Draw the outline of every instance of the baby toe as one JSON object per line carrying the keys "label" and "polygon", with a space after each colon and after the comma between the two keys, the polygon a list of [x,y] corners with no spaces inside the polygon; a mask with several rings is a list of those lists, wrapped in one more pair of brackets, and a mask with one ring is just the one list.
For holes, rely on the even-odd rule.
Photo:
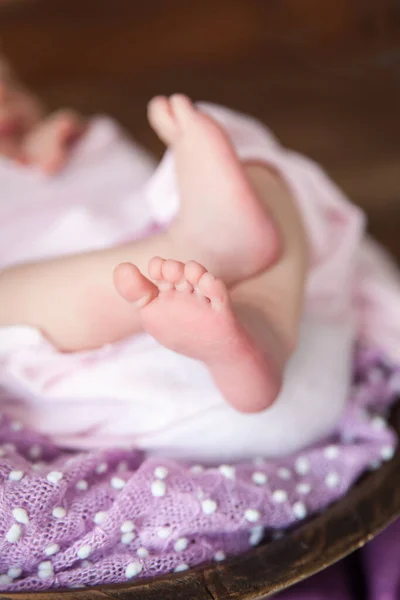
{"label": "baby toe", "polygon": [[150,261],[148,267],[148,273],[150,278],[156,281],[161,280],[163,277],[162,272],[162,268],[165,261],[164,259],[158,256],[154,256]]}
{"label": "baby toe", "polygon": [[184,265],[182,262],[170,259],[164,261],[162,268],[162,275],[165,280],[173,284],[176,284],[181,282],[183,278],[184,274]]}
{"label": "baby toe", "polygon": [[188,282],[190,282],[193,286],[197,286],[200,279],[207,271],[205,267],[195,261],[190,261],[186,263],[184,271],[184,275]]}
{"label": "baby toe", "polygon": [[209,299],[213,307],[213,308],[217,308],[224,304],[228,298],[228,292],[226,287],[223,281],[219,279],[215,279],[211,273],[206,272],[200,279],[198,283],[197,288],[199,292]]}

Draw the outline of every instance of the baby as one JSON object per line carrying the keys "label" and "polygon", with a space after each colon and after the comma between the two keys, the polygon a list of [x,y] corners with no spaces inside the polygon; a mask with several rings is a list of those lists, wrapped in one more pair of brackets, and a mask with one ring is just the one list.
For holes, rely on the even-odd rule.
{"label": "baby", "polygon": [[[248,118],[212,106],[195,107],[186,96],[175,95],[170,98],[158,97],[149,102],[149,123],[168,148],[167,156],[148,181],[137,186],[137,198],[151,208],[153,233],[109,237],[77,252],[73,242],[65,251],[32,254],[16,222],[27,217],[20,207],[7,223],[7,193],[0,197],[2,228],[15,227],[15,236],[24,239],[24,252],[6,254],[0,246],[0,308],[2,384],[9,394],[18,390],[19,401],[6,409],[65,444],[85,447],[126,442],[155,453],[208,460],[289,453],[326,435],[336,426],[350,390],[352,350],[358,339],[393,350],[374,334],[382,329],[392,299],[375,309],[370,291],[379,279],[392,290],[394,276],[378,262],[384,259],[364,238],[362,213],[348,202],[313,163],[282,149],[261,125]],[[0,68],[0,185],[13,198],[41,189],[41,201],[31,207],[35,212],[28,232],[44,242],[52,226],[35,228],[34,221],[41,212],[48,216],[66,190],[72,204],[84,205],[98,177],[103,181],[102,214],[121,213],[116,196],[128,194],[129,190],[111,186],[113,171],[132,155],[132,171],[140,158],[118,132],[99,151],[98,122],[87,123],[69,110],[49,115],[3,62]],[[145,387],[141,378],[134,378],[135,362],[143,369],[154,367]],[[147,350],[145,332],[153,338],[151,361],[142,363]],[[42,333],[32,346],[31,331]],[[26,357],[36,344],[35,360]],[[125,403],[122,415],[117,404],[123,397]],[[125,211],[125,226],[134,228]],[[160,386],[155,383],[161,371]],[[39,399],[46,408],[41,412]]]}

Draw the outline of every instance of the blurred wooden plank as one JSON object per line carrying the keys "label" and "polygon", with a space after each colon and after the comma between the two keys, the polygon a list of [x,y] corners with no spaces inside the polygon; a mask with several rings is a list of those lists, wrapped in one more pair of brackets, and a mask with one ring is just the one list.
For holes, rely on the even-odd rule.
{"label": "blurred wooden plank", "polygon": [[0,10],[0,35],[5,49],[29,83],[39,91],[52,107],[69,104],[89,113],[106,112],[118,118],[136,138],[158,154],[163,150],[145,121],[146,101],[156,93],[186,92],[195,99],[217,102],[254,115],[269,125],[286,145],[311,156],[323,165],[343,189],[368,212],[373,222],[397,219],[400,194],[400,2],[393,0],[204,0],[200,3],[190,3],[185,0],[148,0],[144,2],[124,0],[8,0]]}
{"label": "blurred wooden plank", "polygon": [[[393,0],[341,0],[321,2],[317,0],[204,0],[200,3],[190,3],[185,0],[148,0],[144,2],[124,0],[103,1],[93,0],[32,0],[20,2],[10,0],[3,5],[0,27],[1,34],[11,53],[20,60],[33,76],[73,69],[75,76],[91,67],[95,73],[111,71],[115,75],[126,75],[126,67],[129,63],[131,73],[141,73],[152,67],[157,71],[173,64],[199,65],[218,64],[225,60],[233,61],[238,56],[261,54],[267,63],[298,62],[302,59],[320,62],[323,57],[347,62],[357,56],[386,51],[392,47],[392,39],[399,39],[398,3]],[[61,46],[70,49],[61,58],[55,50]],[[34,59],[26,60],[26,46],[32,49]]]}

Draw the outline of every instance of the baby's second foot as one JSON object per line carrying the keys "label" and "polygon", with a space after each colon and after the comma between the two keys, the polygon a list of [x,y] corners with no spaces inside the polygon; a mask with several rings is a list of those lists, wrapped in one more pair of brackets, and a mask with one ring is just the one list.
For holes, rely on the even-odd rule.
{"label": "baby's second foot", "polygon": [[228,284],[250,277],[270,266],[277,258],[280,250],[280,242],[276,227],[251,185],[231,143],[225,131],[210,117],[196,109],[186,96],[176,95],[169,99],[161,97],[154,99],[149,106],[149,121],[162,140],[169,145],[175,161],[180,199],[179,215],[171,228],[171,233],[181,240],[183,246],[190,249],[190,256],[204,264]]}
{"label": "baby's second foot", "polygon": [[46,173],[53,174],[61,170],[67,161],[74,143],[78,140],[85,130],[85,125],[82,119],[74,111],[62,110],[53,114],[35,128],[26,138],[23,145],[23,155],[27,163],[38,167]]}
{"label": "baby's second foot", "polygon": [[162,345],[176,352],[204,362],[225,399],[233,406],[242,412],[258,412],[269,406],[277,397],[281,383],[281,375],[274,361],[263,352],[239,322],[233,310],[226,286],[221,280],[215,278],[201,265],[193,261],[186,263],[154,257],[149,264],[149,276],[155,283],[144,277],[134,264],[124,263],[115,269],[114,280],[117,291],[134,306],[135,316],[139,314],[144,329]]}

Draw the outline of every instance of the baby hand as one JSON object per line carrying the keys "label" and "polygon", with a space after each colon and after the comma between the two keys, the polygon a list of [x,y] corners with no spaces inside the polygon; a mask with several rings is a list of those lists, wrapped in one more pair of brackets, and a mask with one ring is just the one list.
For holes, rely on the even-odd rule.
{"label": "baby hand", "polygon": [[58,172],[63,168],[67,161],[74,145],[84,132],[86,127],[84,120],[76,113],[70,110],[61,110],[52,114],[33,129],[26,137],[23,143],[22,150],[22,160],[27,164],[36,166],[44,172],[48,174],[54,174]]}

